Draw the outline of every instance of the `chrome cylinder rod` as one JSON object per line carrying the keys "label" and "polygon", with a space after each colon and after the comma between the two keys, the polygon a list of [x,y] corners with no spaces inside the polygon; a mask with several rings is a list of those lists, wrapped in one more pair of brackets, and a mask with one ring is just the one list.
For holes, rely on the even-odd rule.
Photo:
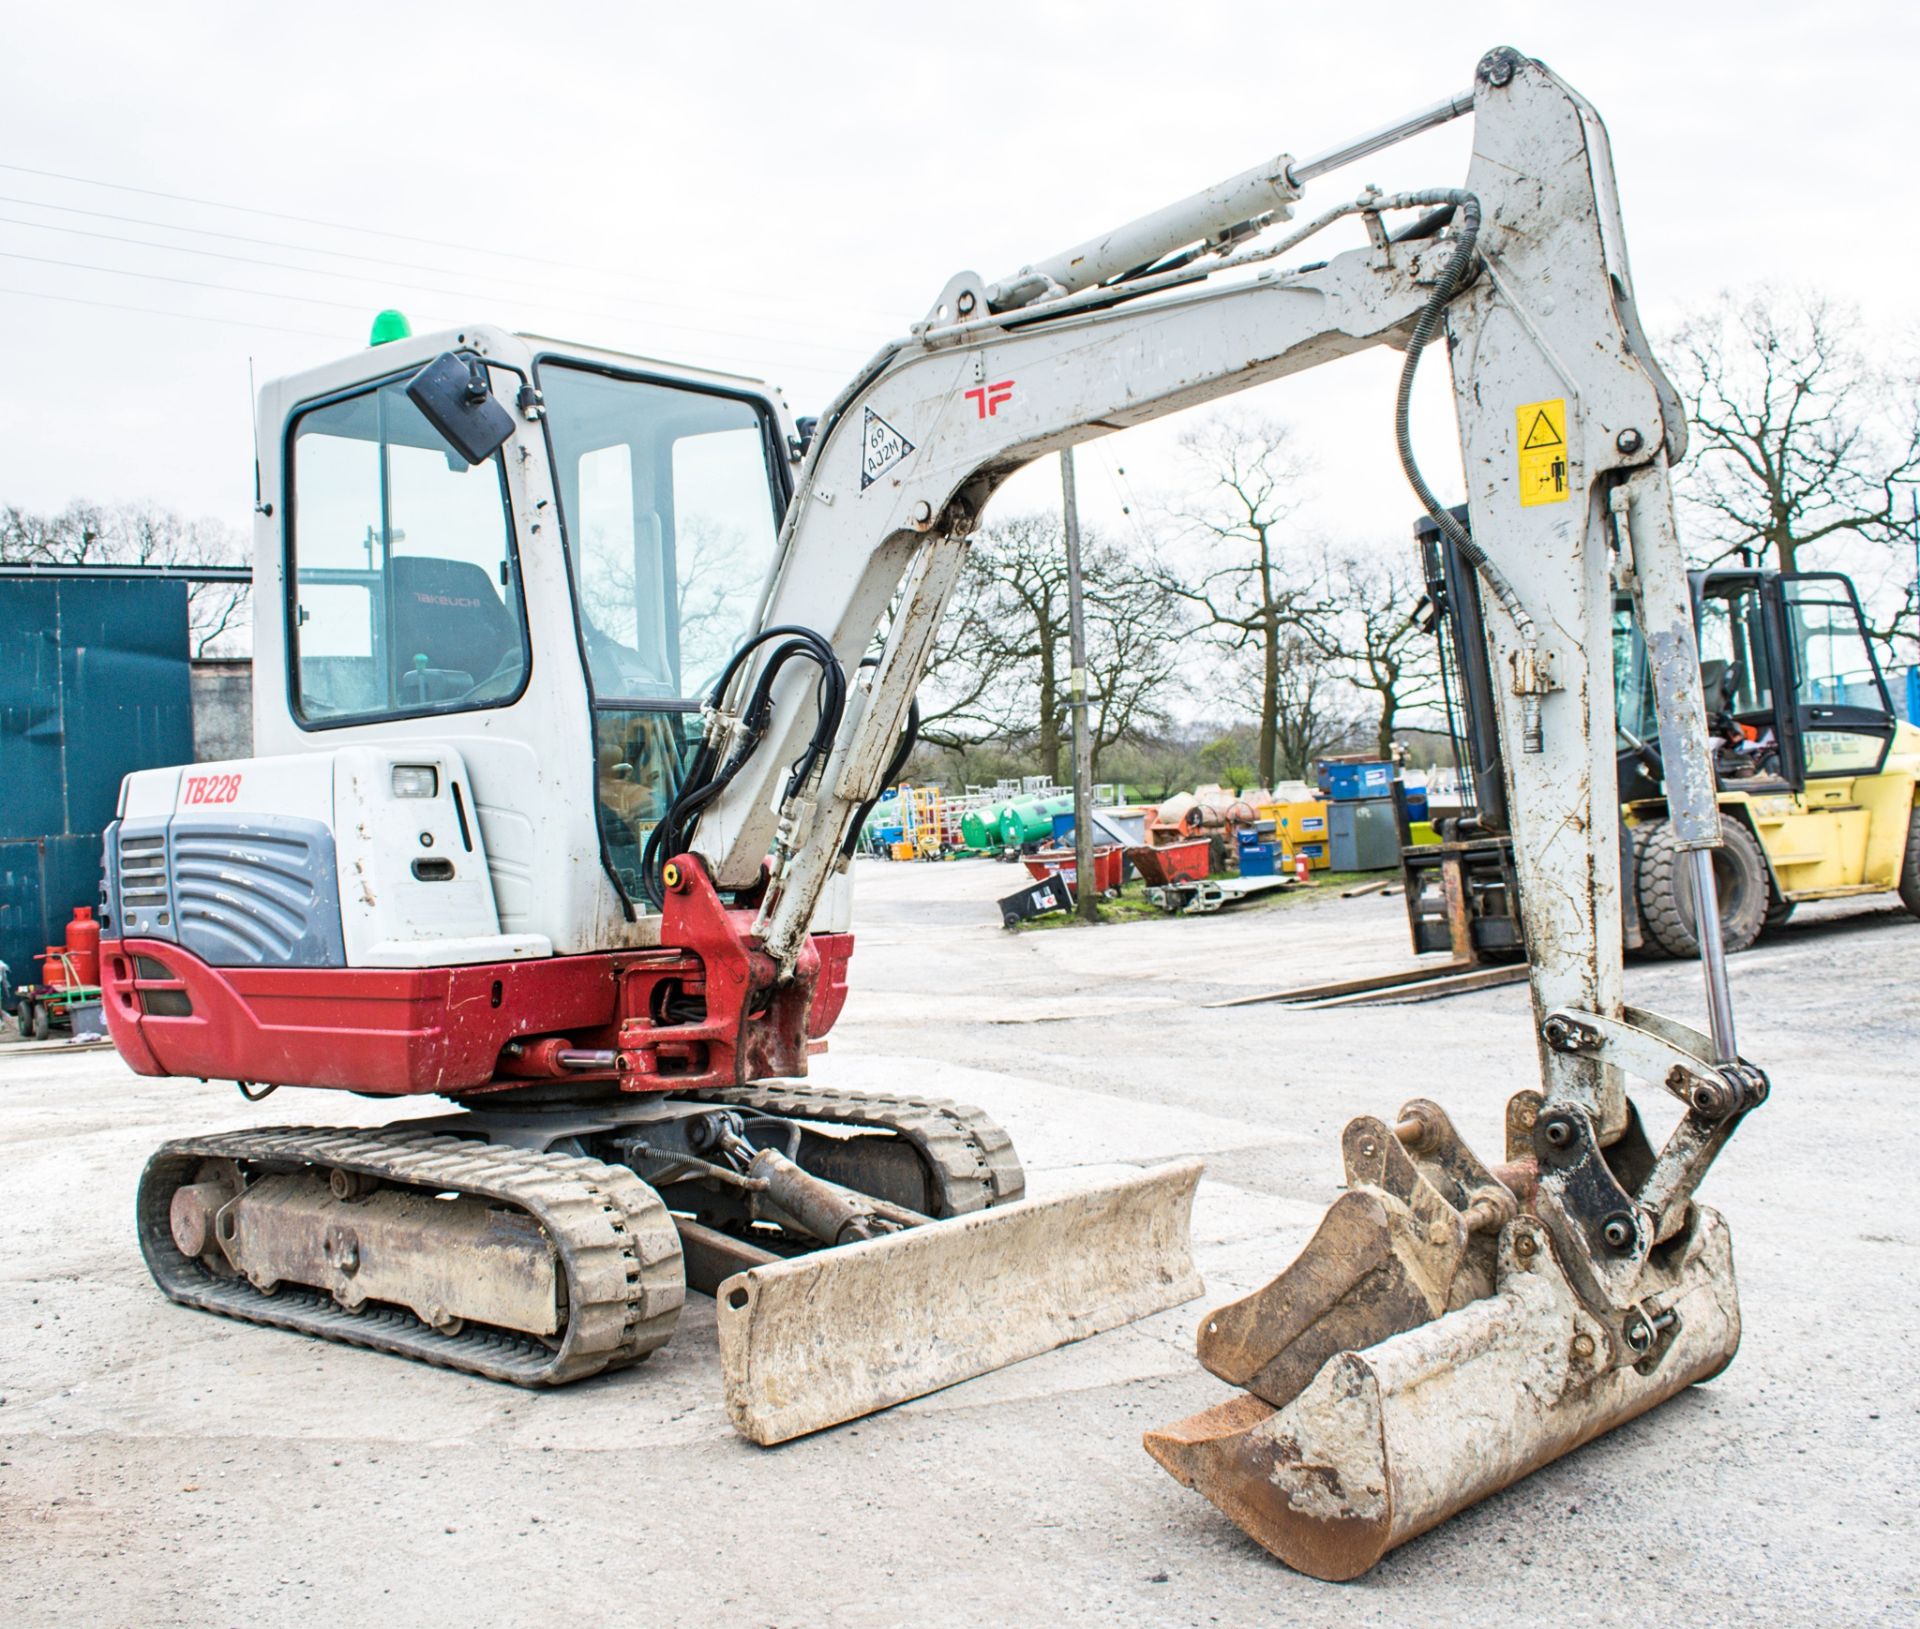
{"label": "chrome cylinder rod", "polygon": [[985,293],[990,310],[1003,311],[1091,287],[1251,221],[1275,217],[1286,220],[1299,189],[1288,180],[1289,155],[1282,154],[1211,187],[1076,246],[1022,268],[1017,274],[989,285]]}
{"label": "chrome cylinder rod", "polygon": [[1467,90],[1298,163],[1284,154],[1144,217],[1040,261],[987,286],[988,308],[998,313],[1098,284],[1197,243],[1210,241],[1250,222],[1289,218],[1290,207],[1307,181],[1471,111],[1474,94]]}
{"label": "chrome cylinder rod", "polygon": [[1729,1066],[1738,1060],[1731,995],[1728,982],[1712,848],[1697,848],[1688,853],[1695,907],[1695,925],[1706,988],[1710,1031],[1716,1063]]}
{"label": "chrome cylinder rod", "polygon": [[1472,111],[1474,98],[1470,89],[1354,139],[1291,165],[1286,175],[1297,189],[1313,179]]}

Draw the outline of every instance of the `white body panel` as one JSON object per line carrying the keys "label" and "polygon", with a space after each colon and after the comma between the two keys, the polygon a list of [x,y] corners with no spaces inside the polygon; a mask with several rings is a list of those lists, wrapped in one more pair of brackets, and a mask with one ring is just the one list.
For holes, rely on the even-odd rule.
{"label": "white body panel", "polygon": [[[552,943],[544,934],[502,933],[483,835],[470,817],[463,822],[454,794],[467,797],[468,771],[461,755],[447,747],[397,751],[385,745],[344,747],[329,755],[333,765],[333,818],[344,936],[348,965],[406,967],[473,964],[551,955]],[[427,798],[394,795],[394,765],[434,769],[439,793]],[[452,874],[443,880],[423,880],[416,868],[430,865],[450,866]]]}
{"label": "white body panel", "polygon": [[[332,834],[333,868],[346,965],[360,967],[456,966],[548,956],[554,947],[544,934],[502,931],[483,828],[471,818],[471,781],[461,754],[446,748],[366,746],[137,772],[123,783],[121,819],[133,827],[170,818],[243,832],[286,817],[319,823]],[[430,797],[396,797],[393,788],[395,764],[434,770],[437,791]],[[124,926],[128,933],[175,929],[183,924],[135,916]],[[415,873],[418,860],[450,869],[444,878]],[[469,800],[464,830],[456,793]]]}

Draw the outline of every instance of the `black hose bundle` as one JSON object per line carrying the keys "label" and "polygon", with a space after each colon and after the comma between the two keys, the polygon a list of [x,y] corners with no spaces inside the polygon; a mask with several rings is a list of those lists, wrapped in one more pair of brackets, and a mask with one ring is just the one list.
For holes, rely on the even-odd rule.
{"label": "black hose bundle", "polygon": [[[1394,425],[1397,450],[1406,478],[1434,523],[1476,568],[1485,565],[1485,556],[1473,543],[1470,535],[1431,491],[1418,467],[1411,441],[1410,426],[1411,396],[1421,354],[1438,330],[1446,307],[1464,283],[1472,265],[1481,219],[1480,203],[1475,195],[1463,191],[1421,195],[1421,201],[1440,203],[1460,218],[1455,248],[1433,292],[1421,310],[1408,343],[1398,385]],[[1430,215],[1417,224],[1424,227],[1434,219]]]}
{"label": "black hose bundle", "polygon": [[[1471,192],[1448,190],[1411,196],[1419,201],[1439,204],[1458,215],[1459,225],[1454,251],[1432,293],[1416,320],[1399,379],[1395,413],[1395,438],[1400,461],[1409,484],[1440,531],[1453,542],[1465,559],[1486,578],[1499,600],[1529,641],[1533,636],[1533,623],[1510,585],[1475,542],[1466,527],[1437,498],[1426,483],[1415,458],[1410,431],[1411,396],[1421,353],[1438,331],[1447,305],[1464,284],[1473,264],[1481,221],[1481,205]],[[1431,215],[1416,224],[1415,231],[1432,231],[1436,217]]]}
{"label": "black hose bundle", "polygon": [[741,712],[731,749],[723,763],[715,744],[704,738],[693,756],[678,794],[647,840],[639,873],[643,892],[655,910],[663,907],[665,888],[662,874],[667,858],[689,849],[701,812],[723,792],[761,745],[772,717],[771,689],[787,662],[799,656],[820,668],[815,726],[805,751],[792,767],[782,799],[791,798],[825,758],[837,735],[846,704],[846,676],[831,643],[815,630],[785,624],[763,630],[740,645],[715,682],[704,704],[710,712],[717,712],[737,674],[753,652],[774,639],[783,641],[768,657]]}

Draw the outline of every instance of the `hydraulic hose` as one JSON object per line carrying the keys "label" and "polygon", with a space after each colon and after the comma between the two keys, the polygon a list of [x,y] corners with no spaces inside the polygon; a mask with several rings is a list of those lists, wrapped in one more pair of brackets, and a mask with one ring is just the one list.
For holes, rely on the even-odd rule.
{"label": "hydraulic hose", "polygon": [[[1449,206],[1457,211],[1458,224],[1455,249],[1413,328],[1399,380],[1395,414],[1395,439],[1402,468],[1414,492],[1437,527],[1481,575],[1514,623],[1527,652],[1528,681],[1538,670],[1538,630],[1509,581],[1433,493],[1419,469],[1411,441],[1410,416],[1412,390],[1422,352],[1438,331],[1447,305],[1461,289],[1473,265],[1482,210],[1476,195],[1462,190],[1446,189],[1400,196],[1407,202]],[[1539,694],[1531,689],[1523,692],[1523,752],[1540,753],[1543,745]]]}
{"label": "hydraulic hose", "polygon": [[797,657],[813,662],[821,672],[816,722],[807,747],[793,767],[783,796],[790,798],[828,753],[838,733],[846,702],[846,675],[829,641],[817,631],[796,625],[779,625],[762,630],[741,644],[711,687],[704,706],[710,716],[719,714],[729,688],[753,652],[774,639],[785,641],[767,659],[741,712],[732,749],[723,763],[710,732],[694,753],[685,778],[671,805],[647,838],[640,867],[641,890],[656,911],[664,907],[663,869],[668,858],[690,847],[701,811],[719,797],[757,751],[772,719],[771,687],[787,662]]}

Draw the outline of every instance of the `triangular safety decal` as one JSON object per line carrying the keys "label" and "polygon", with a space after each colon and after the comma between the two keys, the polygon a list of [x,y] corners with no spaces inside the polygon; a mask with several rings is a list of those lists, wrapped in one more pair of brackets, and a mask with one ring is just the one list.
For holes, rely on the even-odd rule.
{"label": "triangular safety decal", "polygon": [[1534,419],[1522,444],[1524,450],[1533,450],[1562,445],[1564,439],[1544,408],[1536,411]]}
{"label": "triangular safety decal", "polygon": [[861,487],[863,491],[914,450],[914,446],[904,435],[868,407],[864,412]]}

